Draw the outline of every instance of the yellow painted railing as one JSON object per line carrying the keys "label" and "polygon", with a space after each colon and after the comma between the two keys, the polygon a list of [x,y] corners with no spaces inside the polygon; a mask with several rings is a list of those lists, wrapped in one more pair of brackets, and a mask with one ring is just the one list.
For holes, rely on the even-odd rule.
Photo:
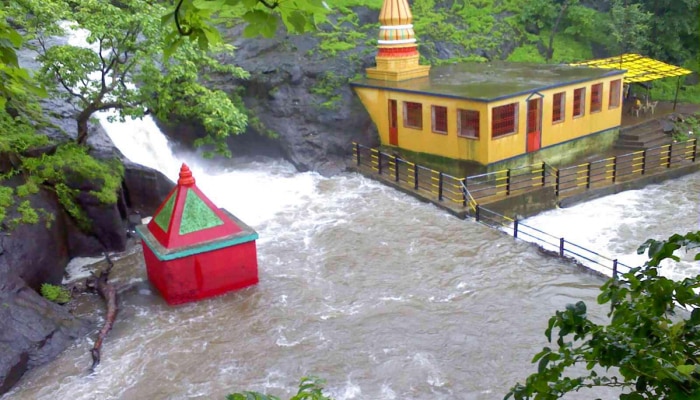
{"label": "yellow painted railing", "polygon": [[358,167],[365,167],[402,185],[411,188],[439,201],[445,201],[465,207],[474,212],[479,202],[528,191],[535,187],[553,186],[557,197],[564,196],[593,188],[598,188],[613,184],[620,180],[681,166],[696,162],[698,150],[697,139],[690,140],[656,147],[558,169],[543,162],[531,165],[460,178],[401,159],[398,155],[386,154],[375,148],[370,148],[354,143],[354,161]]}

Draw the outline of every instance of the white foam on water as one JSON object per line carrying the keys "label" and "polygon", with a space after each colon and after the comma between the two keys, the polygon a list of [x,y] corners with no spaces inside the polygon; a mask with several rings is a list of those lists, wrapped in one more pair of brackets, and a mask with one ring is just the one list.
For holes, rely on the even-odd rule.
{"label": "white foam on water", "polygon": [[[663,240],[675,233],[683,234],[700,229],[700,174],[696,173],[659,185],[653,185],[637,190],[630,190],[581,203],[571,207],[554,209],[523,220],[522,223],[552,235],[545,244],[526,235],[520,234],[521,239],[535,242],[550,250],[559,251],[557,238],[565,238],[566,241],[598,253],[604,257],[596,257],[567,243],[564,248],[595,259],[608,267],[604,269],[595,264],[579,258],[585,264],[594,269],[610,275],[612,266],[611,260],[616,259],[621,263],[631,267],[641,266],[649,257],[645,254],[637,254],[638,247],[649,238]],[[663,263],[662,274],[675,279],[679,279],[700,273],[700,266],[686,257],[681,263],[669,261]],[[505,232],[512,234],[512,226]],[[528,232],[526,227],[522,232]]]}
{"label": "white foam on water", "polygon": [[89,276],[92,270],[91,266],[99,262],[104,260],[104,257],[77,257],[70,260],[66,267],[66,275],[63,280],[62,284],[66,284],[90,277]]}

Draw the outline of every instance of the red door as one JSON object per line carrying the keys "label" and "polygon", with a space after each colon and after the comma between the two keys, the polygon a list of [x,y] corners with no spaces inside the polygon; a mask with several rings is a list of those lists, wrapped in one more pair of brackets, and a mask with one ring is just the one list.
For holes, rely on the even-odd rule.
{"label": "red door", "polygon": [[388,114],[389,118],[389,144],[394,146],[398,146],[398,140],[397,117],[397,100],[389,100],[388,106],[389,106]]}
{"label": "red door", "polygon": [[540,97],[536,99],[532,99],[528,101],[527,114],[527,152],[539,150],[541,145],[541,112],[540,112],[542,100]]}

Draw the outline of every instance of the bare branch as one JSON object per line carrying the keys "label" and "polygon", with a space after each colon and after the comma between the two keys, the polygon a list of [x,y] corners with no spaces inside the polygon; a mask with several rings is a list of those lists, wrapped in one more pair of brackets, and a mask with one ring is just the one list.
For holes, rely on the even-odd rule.
{"label": "bare branch", "polygon": [[193,32],[191,28],[183,29],[180,22],[179,18],[180,8],[182,6],[183,0],[179,0],[179,1],[174,12],[174,17],[176,26],[179,33],[183,36],[188,36],[192,34]]}
{"label": "bare branch", "polygon": [[85,96],[78,92],[75,92],[72,88],[68,86],[58,69],[57,69],[53,71],[56,77],[56,78],[63,88],[72,96],[77,98],[86,103],[88,103],[88,101],[85,97]]}
{"label": "bare branch", "polygon": [[122,103],[118,102],[106,102],[108,103],[103,103],[99,106],[95,107],[95,111],[104,111],[112,109],[123,109],[127,106]]}
{"label": "bare branch", "polygon": [[102,54],[103,48],[103,43],[104,37],[100,37],[98,41],[99,43],[99,47],[98,52],[97,52],[101,62],[101,68],[102,72],[101,77],[101,85],[103,89],[106,87],[105,75],[106,75],[108,71],[106,68],[106,62]]}
{"label": "bare branch", "polygon": [[278,0],[277,2],[277,0],[272,3],[269,3],[264,0],[258,0],[258,2],[262,4],[264,6],[270,9],[274,9],[278,7],[280,3]]}

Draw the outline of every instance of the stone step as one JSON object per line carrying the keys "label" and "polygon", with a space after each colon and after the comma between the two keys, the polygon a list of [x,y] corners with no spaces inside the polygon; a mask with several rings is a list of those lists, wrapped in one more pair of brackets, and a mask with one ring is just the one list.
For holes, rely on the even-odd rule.
{"label": "stone step", "polygon": [[664,135],[663,137],[659,137],[654,140],[645,143],[645,147],[648,148],[656,147],[672,143],[673,139],[670,137]]}
{"label": "stone step", "polygon": [[658,137],[643,141],[633,140],[620,140],[616,141],[614,147],[620,149],[628,149],[641,150],[647,148],[651,148],[661,146],[672,142],[672,138],[665,136],[658,136]]}
{"label": "stone step", "polygon": [[631,145],[625,144],[615,143],[613,147],[616,149],[629,150],[630,152],[633,151],[641,150],[644,148],[637,145]]}
{"label": "stone step", "polygon": [[635,145],[642,145],[646,142],[634,139],[619,139],[615,142],[618,144]]}

